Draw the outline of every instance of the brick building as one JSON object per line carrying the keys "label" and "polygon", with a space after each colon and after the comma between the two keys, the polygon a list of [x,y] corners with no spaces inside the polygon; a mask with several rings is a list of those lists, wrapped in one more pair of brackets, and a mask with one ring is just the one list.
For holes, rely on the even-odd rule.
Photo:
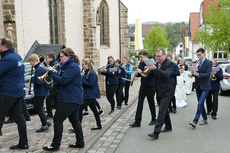
{"label": "brick building", "polygon": [[7,37],[12,40],[18,53],[23,57],[25,56],[35,40],[42,44],[62,44],[73,49],[78,56],[82,59],[87,57],[93,59],[95,63],[95,68],[106,64],[108,56],[112,55],[115,59],[128,55],[128,48],[129,38],[128,33],[127,12],[128,10],[124,4],[119,0],[1,0],[0,5],[0,22],[0,34],[1,37]]}

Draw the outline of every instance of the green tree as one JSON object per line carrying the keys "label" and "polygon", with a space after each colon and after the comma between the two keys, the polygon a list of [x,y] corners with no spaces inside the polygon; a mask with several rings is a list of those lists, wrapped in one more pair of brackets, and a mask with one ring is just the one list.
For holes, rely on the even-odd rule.
{"label": "green tree", "polygon": [[200,31],[198,34],[199,39],[202,44],[205,44],[205,48],[210,50],[213,51],[221,50],[230,52],[230,0],[218,0],[218,4],[217,7],[214,3],[210,3],[208,11],[208,13],[205,13],[205,22]]}
{"label": "green tree", "polygon": [[148,33],[145,39],[144,40],[144,47],[148,52],[150,57],[155,57],[156,51],[160,48],[167,48],[168,43],[167,38],[167,33],[157,24],[152,27],[152,28]]}
{"label": "green tree", "polygon": [[182,30],[184,25],[185,26],[187,25],[183,22],[178,23],[174,23],[174,24],[170,22],[168,22],[165,26],[165,31],[167,32],[168,46],[168,50],[173,51],[173,47],[174,49],[178,44],[180,42],[183,40],[183,35]]}

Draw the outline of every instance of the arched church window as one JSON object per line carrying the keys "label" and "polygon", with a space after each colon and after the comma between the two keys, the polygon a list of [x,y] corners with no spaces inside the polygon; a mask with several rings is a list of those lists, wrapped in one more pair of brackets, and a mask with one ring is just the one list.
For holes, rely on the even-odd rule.
{"label": "arched church window", "polygon": [[64,1],[62,0],[49,0],[49,13],[50,31],[50,43],[53,44],[65,44],[65,40],[64,17]]}
{"label": "arched church window", "polygon": [[110,46],[109,29],[109,10],[107,2],[104,0],[102,0],[102,1],[99,8],[97,12],[97,24],[100,24],[100,45],[105,45],[109,47]]}

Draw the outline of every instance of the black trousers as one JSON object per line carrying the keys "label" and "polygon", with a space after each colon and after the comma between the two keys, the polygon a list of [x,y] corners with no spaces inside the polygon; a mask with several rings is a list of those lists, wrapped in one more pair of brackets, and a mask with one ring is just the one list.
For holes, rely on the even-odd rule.
{"label": "black trousers", "polygon": [[119,84],[117,88],[116,95],[117,106],[121,106],[123,100],[122,93],[123,92],[124,84]]}
{"label": "black trousers", "polygon": [[3,123],[5,119],[5,117],[9,112],[11,117],[12,116],[15,121],[17,125],[19,136],[19,144],[22,145],[28,144],[27,134],[26,125],[26,124],[24,116],[22,112],[22,105],[23,97],[19,98],[15,98],[7,96],[0,95],[0,129],[2,129]]}
{"label": "black trousers", "polygon": [[175,110],[176,110],[176,101],[175,94],[170,101],[169,105],[169,109],[170,111]]}
{"label": "black trousers", "polygon": [[63,123],[68,116],[69,120],[71,123],[75,132],[76,138],[76,144],[83,146],[84,146],[84,141],[82,127],[79,119],[79,115],[80,105],[75,103],[70,103],[61,102],[57,103],[56,111],[53,119],[54,123],[54,135],[53,140],[51,145],[54,147],[55,147],[59,148],[61,144],[63,129]]}
{"label": "black trousers", "polygon": [[125,82],[124,89],[125,92],[123,93],[122,91],[122,96],[123,98],[122,99],[124,100],[125,104],[128,104],[129,94],[130,82],[126,83]]}
{"label": "black trousers", "polygon": [[218,107],[218,97],[219,91],[217,90],[209,90],[208,97],[207,95],[206,102],[207,108],[207,112],[212,112],[211,116],[212,115],[215,116],[217,115]]}
{"label": "black trousers", "polygon": [[43,108],[44,104],[44,101],[45,97],[43,96],[35,96],[34,101],[34,105],[36,113],[37,112],[42,124],[42,126],[46,126],[47,124],[47,118],[44,111],[44,106]]}
{"label": "black trousers", "polygon": [[84,103],[85,104],[81,105],[79,115],[80,113],[79,118],[81,123],[82,121],[83,115],[83,111],[88,105],[92,111],[93,111],[97,126],[101,126],[101,122],[100,117],[98,111],[96,107],[96,101],[97,103],[96,99],[86,99],[85,98]]}
{"label": "black trousers", "polygon": [[[30,117],[26,104],[26,103],[23,97],[22,106],[22,111],[24,116],[27,121],[28,119],[29,121]],[[9,113],[9,118],[10,120],[14,120],[12,116],[11,117]],[[1,128],[0,130],[1,132]]]}
{"label": "black trousers", "polygon": [[158,115],[155,126],[154,132],[159,134],[164,123],[166,124],[165,128],[169,129],[172,128],[170,117],[169,113],[168,108],[170,101],[172,98],[172,96],[168,96],[162,97],[157,96],[157,100],[159,103],[159,110]]}
{"label": "black trousers", "polygon": [[[96,99],[94,100],[96,100],[95,103],[96,106],[98,110],[102,110],[101,109],[100,105]],[[88,106],[86,106],[84,110],[87,111],[88,111]]]}
{"label": "black trousers", "polygon": [[155,93],[154,88],[145,87],[141,86],[139,90],[138,104],[137,107],[135,118],[135,122],[139,124],[141,123],[142,117],[143,105],[145,97],[147,97],[148,102],[151,114],[151,121],[155,121],[156,119],[156,115],[155,106],[154,97]]}
{"label": "black trousers", "polygon": [[111,111],[114,111],[115,103],[114,96],[117,90],[117,85],[106,85],[106,97],[109,102],[111,106]]}
{"label": "black trousers", "polygon": [[50,90],[50,94],[46,99],[46,103],[47,115],[51,117],[53,116],[52,109],[53,104],[55,107],[56,103],[56,97],[55,99],[56,95],[56,86],[55,86]]}

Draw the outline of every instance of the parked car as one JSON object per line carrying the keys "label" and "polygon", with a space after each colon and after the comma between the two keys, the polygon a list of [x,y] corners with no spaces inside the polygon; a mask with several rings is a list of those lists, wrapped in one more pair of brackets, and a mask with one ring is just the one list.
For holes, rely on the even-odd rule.
{"label": "parked car", "polygon": [[[224,79],[221,81],[220,82],[221,87],[220,91],[220,95],[224,95],[224,94],[226,91],[230,91],[230,78],[226,79]],[[218,66],[223,70],[223,74],[225,75],[229,75],[230,77],[230,72],[229,74],[230,70],[230,64],[219,64]]]}
{"label": "parked car", "polygon": [[[24,90],[25,94],[24,97],[26,104],[28,110],[30,110],[34,108],[33,101],[34,94],[33,89],[33,85],[34,84],[30,84],[31,72],[31,67],[30,63],[26,62],[25,64],[24,62],[25,68],[24,76],[25,80],[25,86]],[[34,73],[34,71],[32,75],[33,77]],[[31,85],[31,87],[29,86]]]}

